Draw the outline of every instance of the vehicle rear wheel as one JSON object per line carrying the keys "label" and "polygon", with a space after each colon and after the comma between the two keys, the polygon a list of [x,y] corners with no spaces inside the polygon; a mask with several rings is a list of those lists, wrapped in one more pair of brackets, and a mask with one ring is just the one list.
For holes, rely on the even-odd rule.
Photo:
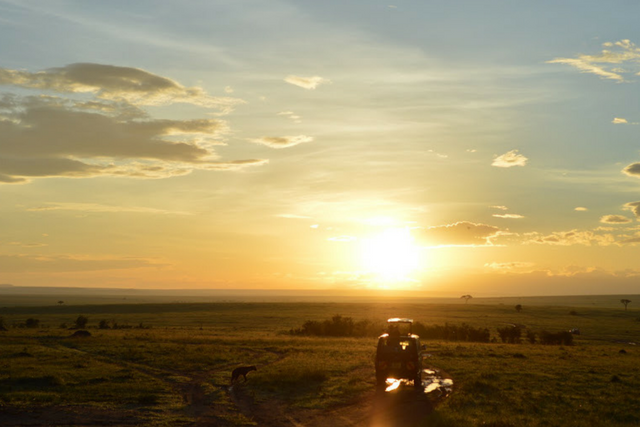
{"label": "vehicle rear wheel", "polygon": [[415,376],[414,381],[414,387],[417,388],[422,388],[422,381],[421,374],[420,372]]}

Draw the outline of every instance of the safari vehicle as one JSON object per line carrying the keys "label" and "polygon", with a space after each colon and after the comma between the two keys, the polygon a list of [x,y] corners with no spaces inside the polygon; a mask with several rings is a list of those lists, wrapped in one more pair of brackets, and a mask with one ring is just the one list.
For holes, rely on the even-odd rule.
{"label": "safari vehicle", "polygon": [[412,333],[412,326],[413,320],[404,318],[392,318],[387,320],[388,328],[388,332],[383,334],[378,338],[378,342],[375,363],[377,384],[382,387],[388,378],[412,380],[415,387],[421,387],[421,352],[424,348],[420,344],[419,336]]}

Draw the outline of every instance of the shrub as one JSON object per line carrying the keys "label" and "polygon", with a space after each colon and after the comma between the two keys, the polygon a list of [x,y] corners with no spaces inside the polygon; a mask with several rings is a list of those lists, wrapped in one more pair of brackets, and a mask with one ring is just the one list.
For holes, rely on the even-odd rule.
{"label": "shrub", "polygon": [[33,318],[28,318],[25,323],[25,327],[28,328],[38,328],[40,324],[40,323],[39,319]]}
{"label": "shrub", "polygon": [[414,333],[425,339],[470,342],[490,342],[491,338],[489,330],[485,328],[475,328],[465,323],[461,325],[452,325],[447,323],[443,326],[439,325],[426,326],[417,321],[413,326]]}
{"label": "shrub", "polygon": [[573,345],[573,335],[570,331],[565,331],[553,333],[543,330],[540,334],[540,343],[547,345]]}
{"label": "shrub", "polygon": [[98,328],[101,329],[110,329],[109,321],[105,319],[102,320],[101,319],[98,325]]}
{"label": "shrub", "polygon": [[498,333],[503,343],[508,343],[515,344],[521,342],[521,337],[522,329],[520,326],[510,325],[504,328],[497,328]]}
{"label": "shrub", "polygon": [[79,315],[75,321],[75,327],[79,329],[83,329],[85,328],[87,324],[89,319],[86,317],[82,315]]}
{"label": "shrub", "polygon": [[335,315],[330,320],[318,321],[309,320],[304,323],[301,328],[289,330],[290,334],[295,335],[321,336],[344,337],[356,337],[375,336],[380,333],[381,328],[376,325],[372,322],[368,320],[363,320],[354,322],[352,318],[339,315]]}

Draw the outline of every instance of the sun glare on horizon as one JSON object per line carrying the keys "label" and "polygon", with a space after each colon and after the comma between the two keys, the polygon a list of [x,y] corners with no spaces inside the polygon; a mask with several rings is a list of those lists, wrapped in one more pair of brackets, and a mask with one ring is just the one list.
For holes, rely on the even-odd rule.
{"label": "sun glare on horizon", "polygon": [[420,262],[420,249],[415,245],[409,229],[405,228],[389,228],[376,235],[362,241],[361,254],[363,267],[367,273],[371,274],[381,287],[397,288],[403,286],[412,281],[411,274],[418,269]]}

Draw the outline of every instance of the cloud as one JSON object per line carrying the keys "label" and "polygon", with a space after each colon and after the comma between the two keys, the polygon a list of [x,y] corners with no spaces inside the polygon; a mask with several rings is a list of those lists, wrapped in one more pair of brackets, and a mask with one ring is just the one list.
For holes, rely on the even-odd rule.
{"label": "cloud", "polygon": [[640,243],[640,233],[636,233],[636,235],[632,237],[629,237],[619,242],[622,244],[633,244]]}
{"label": "cloud", "polygon": [[99,271],[121,269],[133,269],[155,267],[162,267],[163,265],[149,259],[124,257],[105,257],[99,258],[83,256],[67,255],[30,255],[21,254],[17,255],[0,255],[0,270],[4,273],[22,273],[27,270],[32,273],[53,272],[76,272]]}
{"label": "cloud", "polygon": [[294,214],[278,214],[277,217],[291,219],[311,219],[311,217],[307,216],[300,215]]}
{"label": "cloud", "polygon": [[506,168],[517,166],[525,166],[528,160],[524,155],[518,154],[518,150],[512,150],[495,158],[491,166]]}
{"label": "cloud", "polygon": [[572,231],[556,232],[551,234],[545,235],[536,232],[527,234],[528,238],[524,243],[545,244],[564,246],[578,245],[591,246],[591,245],[608,246],[616,243],[614,235],[608,234],[597,234],[592,231],[570,230]]}
{"label": "cloud", "polygon": [[[0,81],[5,84],[14,84],[41,89],[48,88],[60,92],[83,93],[81,100],[70,97],[44,96],[21,96],[5,94],[0,97],[0,183],[24,183],[33,178],[52,177],[66,177],[81,178],[101,176],[115,176],[141,178],[163,178],[188,174],[194,170],[234,170],[266,163],[263,159],[220,160],[213,147],[223,144],[229,129],[225,121],[211,118],[174,120],[150,118],[144,110],[131,103],[137,100],[184,100],[189,90],[168,79],[139,70],[93,64],[75,64],[79,67],[68,67],[36,73],[0,69]],[[87,100],[87,94],[95,97]],[[129,74],[132,81],[126,81]],[[193,103],[197,102],[194,94]]]}
{"label": "cloud", "polygon": [[617,124],[628,124],[628,121],[626,119],[622,118],[614,118],[612,121],[612,123]]}
{"label": "cloud", "polygon": [[491,208],[501,210],[508,210],[508,207],[500,205],[496,205],[494,206],[490,206]]}
{"label": "cloud", "polygon": [[522,269],[529,269],[536,265],[530,262],[512,262],[500,263],[494,262],[492,263],[486,263],[484,267],[490,268],[494,270],[501,271],[510,271]]}
{"label": "cloud", "polygon": [[640,220],[640,201],[638,202],[630,202],[625,204],[623,208],[623,209],[632,211],[636,218]]}
{"label": "cloud", "polygon": [[0,68],[0,84],[64,93],[89,93],[100,99],[114,101],[123,101],[131,104],[152,106],[167,105],[174,103],[187,103],[209,108],[216,108],[227,114],[236,106],[245,102],[239,99],[226,97],[211,97],[200,87],[185,87],[173,80],[136,68],[90,63],[75,63],[64,67],[52,68],[34,73],[25,71]]}
{"label": "cloud", "polygon": [[526,218],[522,215],[516,214],[493,214],[492,216],[498,218],[513,219],[517,219]]}
{"label": "cloud", "polygon": [[636,177],[640,178],[640,162],[636,162],[631,164],[624,168],[622,172],[629,176]]}
{"label": "cloud", "polygon": [[[628,40],[621,40],[614,43],[608,42],[603,44],[604,49],[599,54],[593,55],[580,54],[575,58],[557,58],[546,63],[553,63],[566,64],[578,69],[581,73],[589,73],[594,74],[603,79],[613,80],[617,82],[623,82],[628,81],[624,74],[637,74],[639,68],[638,65],[640,61],[640,49],[633,43]],[[625,66],[624,70],[621,66]]]}
{"label": "cloud", "polygon": [[140,207],[132,207],[108,205],[103,205],[91,203],[45,203],[45,205],[26,209],[28,211],[36,212],[43,211],[77,211],[93,213],[118,213],[123,212],[130,213],[163,214],[186,215],[192,215],[188,212],[176,211],[172,211],[160,209]]}
{"label": "cloud", "polygon": [[317,76],[307,77],[303,77],[292,75],[288,75],[284,80],[288,83],[310,90],[316,89],[320,84],[330,83],[330,80]]}
{"label": "cloud", "polygon": [[430,227],[424,230],[420,236],[420,240],[424,240],[429,244],[435,246],[488,246],[493,245],[492,240],[500,235],[500,229],[491,225],[479,224],[466,221],[462,221],[453,224]]}
{"label": "cloud", "polygon": [[600,221],[601,223],[610,224],[624,224],[632,222],[632,220],[624,216],[620,215],[606,215],[602,217],[601,216]]}
{"label": "cloud", "polygon": [[301,123],[301,116],[300,116],[296,114],[292,111],[281,111],[283,112],[279,112],[278,115],[283,116],[285,116],[292,120],[296,123]]}
{"label": "cloud", "polygon": [[355,241],[358,239],[356,237],[347,235],[343,235],[339,236],[336,236],[327,238],[328,241],[341,242],[350,242]]}
{"label": "cloud", "polygon": [[255,139],[249,139],[249,141],[255,143],[265,145],[269,147],[278,149],[290,147],[303,143],[305,143],[313,141],[313,137],[308,136],[304,135],[299,135],[297,136],[271,137],[263,137]]}
{"label": "cloud", "polygon": [[584,207],[577,207],[573,210],[578,211],[588,211],[588,208]]}

